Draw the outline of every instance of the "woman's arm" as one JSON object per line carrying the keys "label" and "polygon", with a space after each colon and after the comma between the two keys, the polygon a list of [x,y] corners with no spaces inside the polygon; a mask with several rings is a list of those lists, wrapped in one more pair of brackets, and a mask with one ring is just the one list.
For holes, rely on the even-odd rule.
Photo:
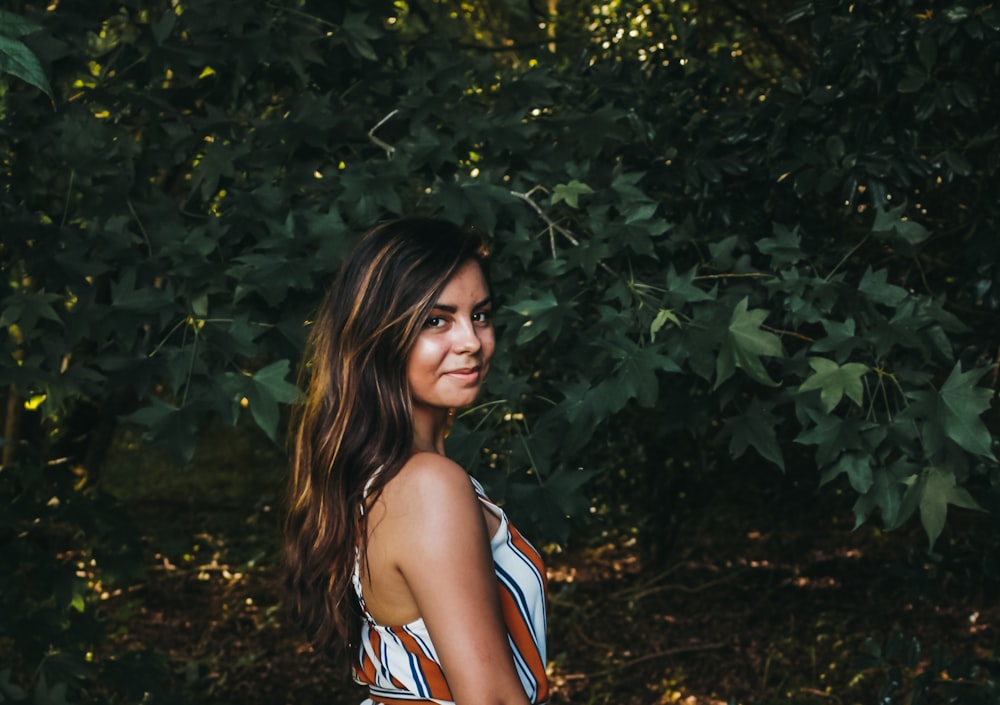
{"label": "woman's arm", "polygon": [[456,704],[460,705],[525,705],[529,702],[517,674],[500,605],[498,588],[483,508],[464,469],[443,456],[423,452],[413,457],[387,488],[385,522],[378,527],[384,545],[391,546],[393,564],[398,568],[428,629]]}

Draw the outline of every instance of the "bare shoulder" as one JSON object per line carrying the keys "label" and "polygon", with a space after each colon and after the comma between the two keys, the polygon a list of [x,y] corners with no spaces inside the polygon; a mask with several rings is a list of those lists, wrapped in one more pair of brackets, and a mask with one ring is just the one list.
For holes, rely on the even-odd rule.
{"label": "bare shoulder", "polygon": [[420,501],[434,502],[455,500],[463,498],[474,499],[475,493],[470,477],[462,467],[445,456],[428,452],[418,452],[413,455],[387,486],[385,491],[390,501],[399,498],[406,498],[407,502]]}
{"label": "bare shoulder", "polygon": [[442,550],[458,541],[476,541],[488,546],[487,530],[482,510],[470,477],[460,465],[441,455],[424,452],[413,455],[394,478],[387,485],[380,500],[383,505],[386,535],[391,534],[393,546],[390,550],[394,557],[394,562],[401,565],[425,558],[428,551],[435,552]]}

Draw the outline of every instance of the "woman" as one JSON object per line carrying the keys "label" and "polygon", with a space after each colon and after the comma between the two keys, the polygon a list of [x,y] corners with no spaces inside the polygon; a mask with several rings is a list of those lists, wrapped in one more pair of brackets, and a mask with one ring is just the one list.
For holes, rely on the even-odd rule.
{"label": "woman", "polygon": [[462,468],[445,457],[443,446],[455,408],[471,405],[479,394],[494,351],[492,305],[482,239],[445,221],[408,217],[369,231],[345,264],[318,312],[309,343],[307,396],[294,421],[289,504],[286,526],[287,585],[293,607],[317,646],[346,650],[357,682],[369,685],[370,703],[539,704],[549,697],[545,671],[545,577],[539,556]]}

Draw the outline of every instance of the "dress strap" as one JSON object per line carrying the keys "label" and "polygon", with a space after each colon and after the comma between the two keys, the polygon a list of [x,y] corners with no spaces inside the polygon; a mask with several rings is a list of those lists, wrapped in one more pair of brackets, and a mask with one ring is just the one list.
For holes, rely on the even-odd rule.
{"label": "dress strap", "polygon": [[[363,595],[360,573],[360,535],[359,541],[355,546],[355,558],[352,576],[352,580],[355,591],[362,610],[366,619],[370,622],[374,624],[374,619],[370,613],[365,602]],[[364,488],[363,497],[360,507],[360,514],[364,517],[366,501],[370,493],[372,484],[381,473],[384,466],[380,465],[373,473],[366,483]]]}

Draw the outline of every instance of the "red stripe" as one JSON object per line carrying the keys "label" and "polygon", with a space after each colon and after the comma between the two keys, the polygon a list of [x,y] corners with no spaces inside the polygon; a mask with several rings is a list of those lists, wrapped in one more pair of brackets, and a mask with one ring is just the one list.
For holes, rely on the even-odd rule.
{"label": "red stripe", "polygon": [[391,632],[401,641],[407,652],[417,658],[419,670],[430,692],[430,697],[443,700],[454,700],[444,674],[439,664],[426,656],[420,646],[419,642],[412,635],[401,629],[397,632],[394,628]]}
{"label": "red stripe", "polygon": [[536,699],[540,702],[548,699],[548,683],[544,664],[541,659],[530,629],[521,612],[513,595],[503,584],[499,582],[502,612],[511,640],[538,684],[539,691]]}
{"label": "red stripe", "polygon": [[[360,674],[362,683],[372,685],[376,683],[376,666],[372,659],[368,656],[367,650],[361,648]],[[378,635],[374,632],[369,632],[374,641],[369,640],[373,647],[375,653],[378,653],[377,646]]]}
{"label": "red stripe", "polygon": [[512,545],[530,562],[537,572],[540,577],[546,593],[547,593],[547,576],[545,568],[539,553],[534,549],[512,525],[509,526]]}

